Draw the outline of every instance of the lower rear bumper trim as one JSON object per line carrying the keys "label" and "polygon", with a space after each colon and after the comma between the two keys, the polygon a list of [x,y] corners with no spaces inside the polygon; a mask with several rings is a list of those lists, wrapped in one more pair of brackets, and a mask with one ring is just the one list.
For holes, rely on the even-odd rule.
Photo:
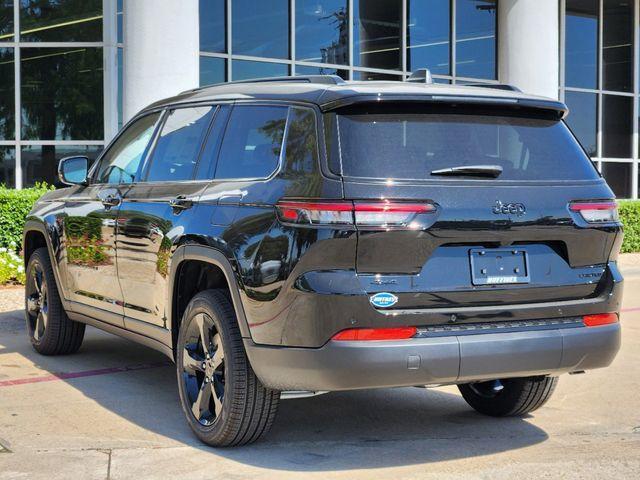
{"label": "lower rear bumper trim", "polygon": [[395,341],[349,342],[329,342],[320,348],[275,347],[258,345],[245,338],[245,345],[252,367],[264,385],[279,390],[331,391],[402,386],[463,383],[488,379],[543,375],[556,375],[568,372],[606,367],[612,362],[620,346],[620,324],[591,328],[587,327],[492,333],[476,335],[455,335]]}

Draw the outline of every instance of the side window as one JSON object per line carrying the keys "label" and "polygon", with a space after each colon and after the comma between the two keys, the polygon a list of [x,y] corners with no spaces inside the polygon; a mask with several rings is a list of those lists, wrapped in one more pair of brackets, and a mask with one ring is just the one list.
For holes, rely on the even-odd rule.
{"label": "side window", "polygon": [[221,148],[215,175],[215,179],[252,178],[266,178],[275,171],[278,165],[283,139],[287,117],[288,107],[280,106],[263,106],[239,105],[234,107],[230,117]]}
{"label": "side window", "polygon": [[156,125],[161,115],[160,113],[154,113],[145,116],[130,125],[109,149],[102,158],[98,173],[95,182],[100,183],[109,183],[113,184],[132,183],[135,179],[140,163],[143,158],[153,134]]}
{"label": "side window", "polygon": [[316,130],[315,112],[312,109],[292,107],[289,116],[289,123],[287,134],[285,153],[285,163],[283,173],[284,176],[293,176],[297,177],[300,173],[315,173],[318,169],[318,148]]}
{"label": "side window", "polygon": [[222,104],[216,111],[213,125],[210,130],[203,149],[198,165],[198,169],[196,176],[196,180],[211,180],[214,176],[218,155],[222,140],[232,106]]}
{"label": "side window", "polygon": [[182,108],[171,110],[167,116],[153,151],[145,180],[150,182],[155,181],[178,181],[191,179],[196,165],[202,142],[206,134],[216,107],[210,106],[191,108]]}

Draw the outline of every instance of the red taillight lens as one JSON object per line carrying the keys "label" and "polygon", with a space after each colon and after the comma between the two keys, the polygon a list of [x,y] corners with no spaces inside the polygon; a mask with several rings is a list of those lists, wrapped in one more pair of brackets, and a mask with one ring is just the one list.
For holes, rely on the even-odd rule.
{"label": "red taillight lens", "polygon": [[388,340],[398,340],[407,339],[413,337],[417,331],[417,327],[400,327],[398,328],[381,328],[373,329],[365,328],[344,330],[335,335],[332,339],[336,341],[365,341]]}
{"label": "red taillight lens", "polygon": [[573,212],[579,213],[584,220],[589,223],[608,223],[617,222],[619,219],[618,214],[617,203],[614,201],[596,201],[592,202],[575,202],[570,204],[569,209]]}
{"label": "red taillight lens", "polygon": [[589,315],[583,316],[583,323],[588,327],[594,327],[616,323],[620,320],[617,313],[606,313],[602,314]]}
{"label": "red taillight lens", "polygon": [[397,227],[403,227],[410,228],[414,226],[412,222],[418,214],[436,212],[436,206],[430,203],[411,203],[382,201],[378,202],[354,203],[350,201],[321,202],[281,201],[276,205],[281,220],[290,223],[314,225],[334,225],[347,224],[351,225],[388,228]]}

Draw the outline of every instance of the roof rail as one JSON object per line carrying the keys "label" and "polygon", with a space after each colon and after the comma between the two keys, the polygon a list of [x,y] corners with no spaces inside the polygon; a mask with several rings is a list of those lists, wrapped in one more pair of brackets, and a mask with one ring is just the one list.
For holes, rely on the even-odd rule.
{"label": "roof rail", "polygon": [[407,80],[409,82],[421,83],[428,84],[433,84],[433,79],[430,70],[425,68],[426,69],[419,69],[411,73],[411,74]]}
{"label": "roof rail", "polygon": [[499,90],[511,91],[518,92],[523,92],[517,87],[512,85],[506,84],[497,84],[477,83],[468,83],[463,85],[469,86],[487,88]]}
{"label": "roof rail", "polygon": [[205,85],[182,92],[180,94],[185,94],[192,93],[212,87],[231,84],[260,83],[278,82],[301,83],[315,83],[329,85],[340,85],[346,83],[344,79],[336,75],[308,75],[304,76],[292,76],[270,77],[240,80]]}
{"label": "roof rail", "polygon": [[314,83],[332,85],[340,85],[346,83],[342,78],[337,75],[307,75],[303,76],[292,76],[270,77],[242,80],[227,82],[232,84],[241,83],[260,83],[279,82],[302,83]]}

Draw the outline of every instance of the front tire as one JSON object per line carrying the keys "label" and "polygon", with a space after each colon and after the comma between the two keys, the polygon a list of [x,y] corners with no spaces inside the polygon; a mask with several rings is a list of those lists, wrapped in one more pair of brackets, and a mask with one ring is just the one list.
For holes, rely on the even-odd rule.
{"label": "front tire", "polygon": [[539,408],[547,402],[553,393],[557,384],[558,378],[546,376],[542,377],[535,377],[515,378],[485,382],[481,382],[458,385],[459,390],[467,403],[478,412],[487,415],[496,417],[511,416],[522,416]]}
{"label": "front tire", "polygon": [[26,272],[25,299],[25,313],[28,333],[34,349],[39,353],[45,355],[61,355],[75,353],[81,346],[85,331],[85,324],[73,321],[67,315],[63,307],[55,279],[47,248],[39,248],[30,256]]}
{"label": "front tire", "polygon": [[218,447],[244,445],[256,441],[267,433],[275,418],[280,396],[278,391],[265,388],[255,375],[247,358],[233,307],[223,290],[207,290],[196,295],[188,305],[182,319],[176,349],[176,359],[177,375],[181,405],[190,427],[199,439],[209,445]]}

